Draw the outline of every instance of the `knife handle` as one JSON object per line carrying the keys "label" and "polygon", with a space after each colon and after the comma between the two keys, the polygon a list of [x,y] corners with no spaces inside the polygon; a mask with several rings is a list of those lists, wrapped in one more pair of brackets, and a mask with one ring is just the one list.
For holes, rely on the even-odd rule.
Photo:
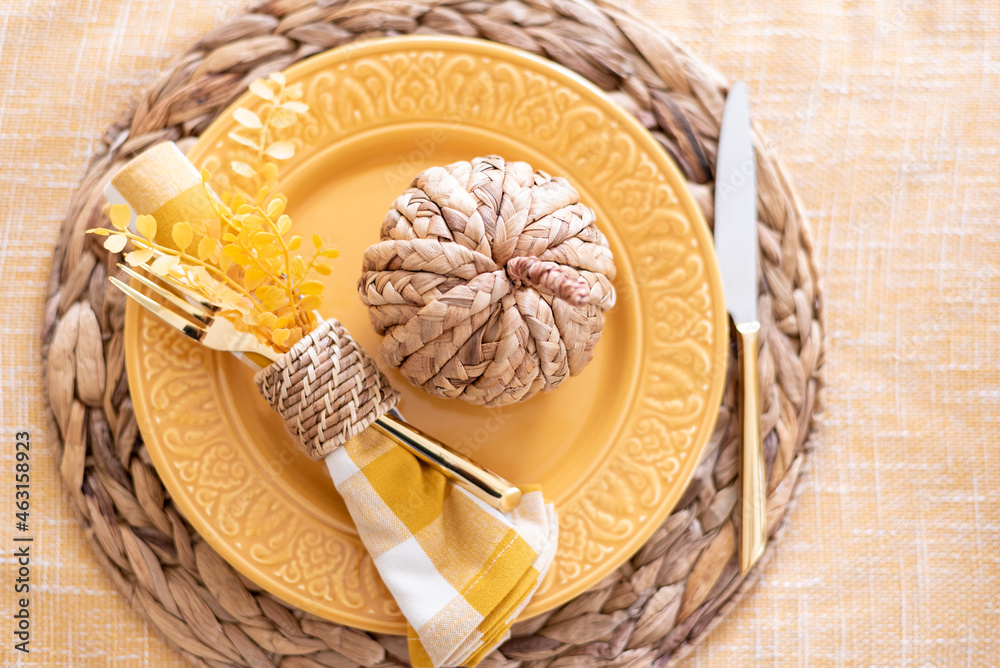
{"label": "knife handle", "polygon": [[736,325],[740,368],[742,438],[740,458],[741,465],[742,521],[739,555],[741,574],[745,573],[759,560],[765,549],[767,538],[766,483],[760,429],[760,409],[757,368],[757,348],[760,325],[756,321]]}

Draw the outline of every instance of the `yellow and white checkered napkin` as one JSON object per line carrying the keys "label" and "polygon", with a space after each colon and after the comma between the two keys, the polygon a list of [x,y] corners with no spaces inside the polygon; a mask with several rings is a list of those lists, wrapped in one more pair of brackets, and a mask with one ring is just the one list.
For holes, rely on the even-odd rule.
{"label": "yellow and white checkered napkin", "polygon": [[[409,623],[408,636],[411,662],[418,667],[473,666],[509,635],[509,628],[534,593],[552,561],[558,541],[558,520],[553,505],[544,501],[540,489],[525,487],[518,507],[503,514],[463,490],[383,434],[370,427],[346,442],[321,433],[311,435],[320,444],[303,450],[316,457],[323,457],[378,571]],[[160,229],[167,229],[185,216],[213,215],[196,170],[173,144],[160,144],[132,161],[115,176],[105,193],[112,202],[127,202],[135,213],[156,216]],[[317,355],[317,346],[330,345],[332,338],[312,333],[268,369],[281,368],[289,373],[279,375],[304,387],[311,401],[324,401],[311,395],[339,370],[314,364],[321,357],[336,366],[336,357]],[[302,441],[314,424],[302,426]],[[273,394],[276,398],[286,395],[278,388]],[[168,235],[160,243],[172,244]]]}
{"label": "yellow and white checkered napkin", "polygon": [[383,579],[409,623],[408,636],[411,662],[416,666],[473,666],[509,635],[510,626],[536,590],[554,557],[558,535],[557,516],[552,504],[545,504],[540,489],[524,487],[521,502],[512,512],[504,514],[479,500],[374,429],[369,429],[325,457],[333,481],[344,498],[360,536]]}

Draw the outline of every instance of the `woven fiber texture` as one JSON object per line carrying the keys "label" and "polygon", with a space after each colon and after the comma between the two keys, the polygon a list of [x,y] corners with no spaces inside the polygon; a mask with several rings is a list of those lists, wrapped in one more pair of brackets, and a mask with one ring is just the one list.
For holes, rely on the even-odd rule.
{"label": "woven fiber texture", "polygon": [[372,424],[378,417],[397,404],[399,396],[371,359],[336,319],[326,320],[295,344],[291,350],[257,373],[254,380],[263,396],[283,418],[287,427],[307,454],[314,459],[321,459]]}
{"label": "woven fiber texture", "polygon": [[[97,555],[127,599],[195,665],[217,665],[302,667],[395,664],[406,660],[405,638],[364,634],[291,609],[245,582],[184,523],[157,479],[140,441],[123,371],[123,297],[106,289],[106,276],[115,272],[106,253],[82,233],[101,222],[101,185],[128,157],[164,139],[182,140],[199,132],[255,78],[319,51],[359,38],[414,31],[469,35],[501,41],[551,58],[597,83],[645,124],[677,162],[711,222],[712,171],[726,82],[645,21],[622,11],[581,2],[317,3],[289,0],[272,2],[209,33],[151,84],[130,116],[110,129],[83,179],[59,238],[43,332],[47,391],[57,423],[59,471]],[[673,514],[632,559],[590,591],[561,608],[515,625],[512,638],[487,659],[489,666],[606,665],[666,665],[678,659],[707,633],[751,581],[738,577],[735,560],[738,431],[732,419],[735,406],[732,375],[715,431],[690,487]],[[761,256],[763,280],[760,379],[769,488],[768,515],[772,535],[782,523],[805,459],[824,359],[821,296],[806,225],[783,171],[772,154],[763,152],[759,159]]]}
{"label": "woven fiber texture", "polygon": [[525,162],[505,162],[502,157],[494,156],[424,170],[395,202],[381,228],[382,241],[366,250],[358,290],[374,328],[383,338],[380,354],[389,365],[399,368],[406,378],[435,396],[461,399],[477,405],[500,406],[528,399],[541,390],[550,391],[586,367],[604,326],[604,312],[614,305],[614,266],[608,242],[595,225],[595,212],[581,203],[578,193],[565,179],[535,171]]}

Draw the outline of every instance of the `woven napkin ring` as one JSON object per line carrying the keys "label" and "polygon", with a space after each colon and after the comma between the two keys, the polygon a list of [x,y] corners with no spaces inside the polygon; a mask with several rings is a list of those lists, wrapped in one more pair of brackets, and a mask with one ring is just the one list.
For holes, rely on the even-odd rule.
{"label": "woven napkin ring", "polygon": [[257,373],[254,379],[262,395],[283,418],[287,427],[310,457],[319,460],[364,430],[398,402],[399,396],[371,359],[335,318],[324,322],[295,344],[291,350]]}

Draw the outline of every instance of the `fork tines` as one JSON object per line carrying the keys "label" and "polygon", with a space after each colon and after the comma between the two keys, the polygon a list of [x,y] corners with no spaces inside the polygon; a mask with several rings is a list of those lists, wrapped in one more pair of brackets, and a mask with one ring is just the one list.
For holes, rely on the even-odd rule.
{"label": "fork tines", "polygon": [[109,277],[109,281],[129,297],[174,328],[179,330],[192,338],[199,339],[214,319],[214,309],[199,296],[188,288],[179,285],[175,282],[164,280],[145,269],[141,272],[119,263],[119,268],[133,279],[153,292],[159,299],[151,298],[115,277]]}

